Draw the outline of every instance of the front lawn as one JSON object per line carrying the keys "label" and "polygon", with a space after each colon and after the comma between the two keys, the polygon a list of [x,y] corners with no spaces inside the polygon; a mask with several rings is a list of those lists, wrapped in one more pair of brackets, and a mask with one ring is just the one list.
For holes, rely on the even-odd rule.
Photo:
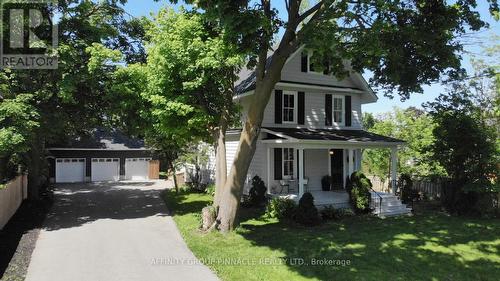
{"label": "front lawn", "polygon": [[[171,190],[163,193],[168,207],[173,213],[175,221],[189,247],[199,259],[207,261],[208,265],[223,280],[497,280],[500,275],[500,220],[488,220],[452,217],[436,213],[408,217],[381,219],[370,217],[354,217],[335,222],[330,222],[318,227],[308,228],[260,218],[255,210],[244,209],[240,226],[235,232],[225,235],[218,233],[201,234],[198,230],[201,209],[210,203],[210,197],[204,194],[190,193],[177,194]],[[312,260],[325,260],[334,264],[342,262],[347,265],[312,265]]]}

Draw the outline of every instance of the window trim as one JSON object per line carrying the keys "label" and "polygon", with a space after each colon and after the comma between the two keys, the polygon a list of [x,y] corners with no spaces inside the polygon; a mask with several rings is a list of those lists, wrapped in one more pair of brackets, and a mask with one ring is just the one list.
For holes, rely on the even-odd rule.
{"label": "window trim", "polygon": [[[285,91],[285,89],[282,93],[282,104],[281,108],[282,120],[282,124],[297,124],[298,122],[298,92],[296,91]],[[285,109],[285,96],[288,95],[293,95],[294,97],[293,117],[295,119],[292,121],[285,121],[285,113],[284,115]],[[290,109],[290,107],[287,107],[287,109]]]}
{"label": "window trim", "polygon": [[[286,147],[282,148],[282,172],[282,178],[290,180],[290,179],[294,179],[295,163],[295,149],[290,147]],[[292,162],[291,175],[286,175],[285,172],[285,162]],[[292,159],[290,160],[286,160],[285,157],[286,153],[284,152],[289,150],[291,149],[292,151]]]}
{"label": "window trim", "polygon": [[[331,115],[332,113],[332,126],[345,126],[345,96],[343,95],[332,95],[332,110]],[[341,99],[342,101],[342,110],[341,114],[342,122],[336,122],[334,116],[335,118],[335,99]]]}

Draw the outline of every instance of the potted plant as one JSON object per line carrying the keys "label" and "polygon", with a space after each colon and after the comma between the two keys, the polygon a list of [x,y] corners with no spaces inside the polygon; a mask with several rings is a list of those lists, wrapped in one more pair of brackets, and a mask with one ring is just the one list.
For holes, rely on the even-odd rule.
{"label": "potted plant", "polygon": [[330,191],[331,189],[331,177],[328,175],[324,175],[326,176],[323,176],[321,180],[322,188],[323,191]]}

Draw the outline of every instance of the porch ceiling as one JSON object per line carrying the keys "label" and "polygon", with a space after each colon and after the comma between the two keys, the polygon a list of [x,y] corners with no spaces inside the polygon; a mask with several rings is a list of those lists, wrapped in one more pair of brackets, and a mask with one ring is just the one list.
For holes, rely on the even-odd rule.
{"label": "porch ceiling", "polygon": [[[395,145],[403,144],[406,143],[402,140],[376,134],[362,130],[348,130],[326,129],[295,128],[283,128],[265,127],[264,129],[270,134],[274,135],[282,139],[295,140],[299,142],[308,141],[327,141],[340,142],[373,144],[378,143],[383,143]],[[275,140],[275,137],[270,137],[263,140]]]}

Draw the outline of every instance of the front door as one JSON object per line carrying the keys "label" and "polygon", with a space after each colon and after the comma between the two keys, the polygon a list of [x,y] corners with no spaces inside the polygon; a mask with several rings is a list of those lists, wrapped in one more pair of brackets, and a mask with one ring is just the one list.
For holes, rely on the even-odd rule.
{"label": "front door", "polygon": [[[331,171],[332,189],[333,190],[339,190],[343,189],[343,149],[335,149],[330,151]],[[332,155],[331,153],[332,151],[333,153]]]}

